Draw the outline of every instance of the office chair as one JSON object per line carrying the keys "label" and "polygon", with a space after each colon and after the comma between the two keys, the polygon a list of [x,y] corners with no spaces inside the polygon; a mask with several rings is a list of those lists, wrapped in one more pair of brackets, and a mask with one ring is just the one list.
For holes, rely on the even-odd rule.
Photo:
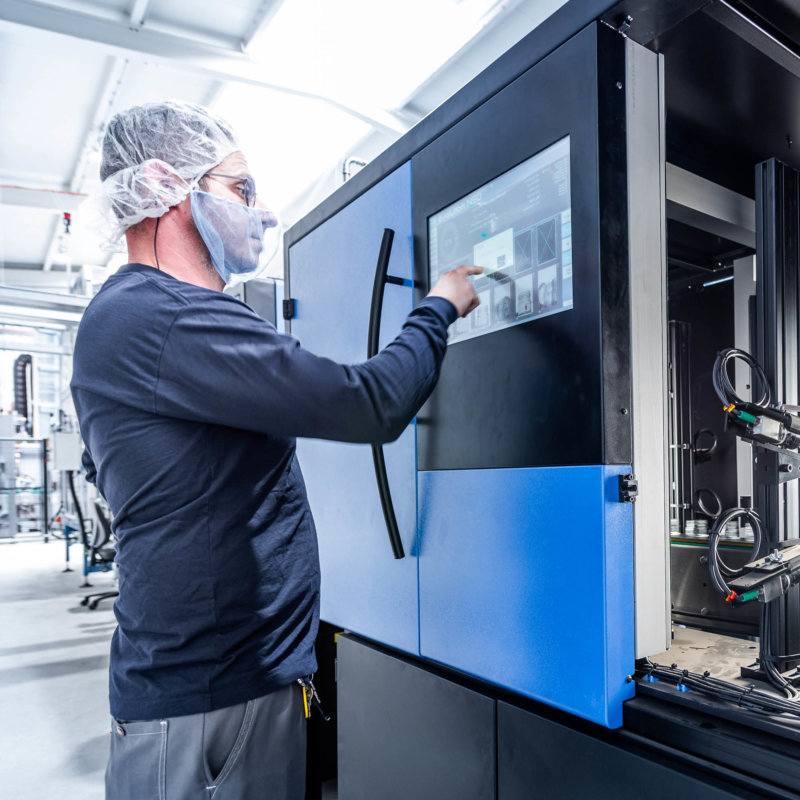
{"label": "office chair", "polygon": [[[113,568],[113,563],[116,553],[115,547],[111,542],[112,534],[110,521],[99,502],[95,500],[94,507],[99,524],[95,528],[93,541],[88,544],[88,537],[84,536],[85,553],[84,558],[84,573],[87,580],[89,572],[108,571]],[[101,600],[118,596],[119,592],[115,590],[90,594],[84,597],[80,604],[94,610]]]}

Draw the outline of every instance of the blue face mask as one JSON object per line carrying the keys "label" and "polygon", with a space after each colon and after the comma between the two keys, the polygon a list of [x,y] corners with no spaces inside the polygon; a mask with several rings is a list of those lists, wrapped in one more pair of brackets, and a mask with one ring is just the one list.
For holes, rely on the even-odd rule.
{"label": "blue face mask", "polygon": [[266,209],[250,207],[195,189],[190,195],[191,213],[198,232],[209,251],[212,264],[226,285],[234,285],[261,276],[276,253],[280,237],[280,225],[274,213]]}

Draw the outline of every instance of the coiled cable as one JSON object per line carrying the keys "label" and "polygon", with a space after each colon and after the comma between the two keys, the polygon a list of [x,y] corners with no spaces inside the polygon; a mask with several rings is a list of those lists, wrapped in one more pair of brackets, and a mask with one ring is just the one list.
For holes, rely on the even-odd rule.
{"label": "coiled cable", "polygon": [[709,537],[709,569],[712,582],[717,590],[729,598],[733,594],[726,582],[725,577],[733,578],[743,574],[745,568],[735,569],[724,563],[718,549],[720,537],[727,523],[740,517],[750,520],[754,535],[753,547],[751,553],[753,559],[757,557],[763,538],[763,527],[759,516],[754,510],[736,507],[728,510],[719,515],[712,526]]}
{"label": "coiled cable", "polygon": [[[713,520],[716,520],[723,512],[722,502],[717,493],[712,489],[705,487],[701,487],[695,491],[695,505],[698,511]],[[712,511],[703,498],[704,493],[710,497],[716,505],[716,509]]]}
{"label": "coiled cable", "polygon": [[763,369],[753,356],[745,351],[735,348],[726,348],[718,353],[715,362],[712,373],[712,378],[715,392],[725,406],[744,404],[748,402],[738,397],[732,384],[728,372],[728,364],[735,359],[739,359],[745,362],[756,377],[758,382],[753,381],[753,388],[752,397],[756,398],[756,383],[760,384],[761,397],[757,400],[753,399],[750,403],[763,407],[771,406],[771,390]]}

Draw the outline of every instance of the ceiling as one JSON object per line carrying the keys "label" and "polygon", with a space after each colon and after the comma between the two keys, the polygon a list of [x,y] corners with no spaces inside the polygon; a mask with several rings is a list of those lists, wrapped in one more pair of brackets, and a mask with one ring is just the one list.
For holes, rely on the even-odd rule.
{"label": "ceiling", "polygon": [[[142,102],[171,99],[207,105],[234,124],[263,198],[291,225],[342,183],[346,159],[370,160],[561,6],[566,0],[291,0],[1,0],[0,11],[0,105],[5,111],[0,133],[0,286],[90,295],[125,258],[104,252],[79,203],[98,188],[98,152],[104,126],[115,112]],[[282,276],[282,264],[275,262],[272,274]],[[63,220],[64,212],[73,214],[68,228]]]}

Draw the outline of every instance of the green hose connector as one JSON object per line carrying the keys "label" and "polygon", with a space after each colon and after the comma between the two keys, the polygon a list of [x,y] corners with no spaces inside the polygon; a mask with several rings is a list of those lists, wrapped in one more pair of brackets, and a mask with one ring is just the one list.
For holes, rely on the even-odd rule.
{"label": "green hose connector", "polygon": [[742,420],[750,424],[755,424],[758,418],[755,416],[747,412],[737,410],[738,417]]}
{"label": "green hose connector", "polygon": [[754,590],[743,594],[738,597],[742,602],[746,602],[752,600],[757,599],[758,595],[758,590]]}

